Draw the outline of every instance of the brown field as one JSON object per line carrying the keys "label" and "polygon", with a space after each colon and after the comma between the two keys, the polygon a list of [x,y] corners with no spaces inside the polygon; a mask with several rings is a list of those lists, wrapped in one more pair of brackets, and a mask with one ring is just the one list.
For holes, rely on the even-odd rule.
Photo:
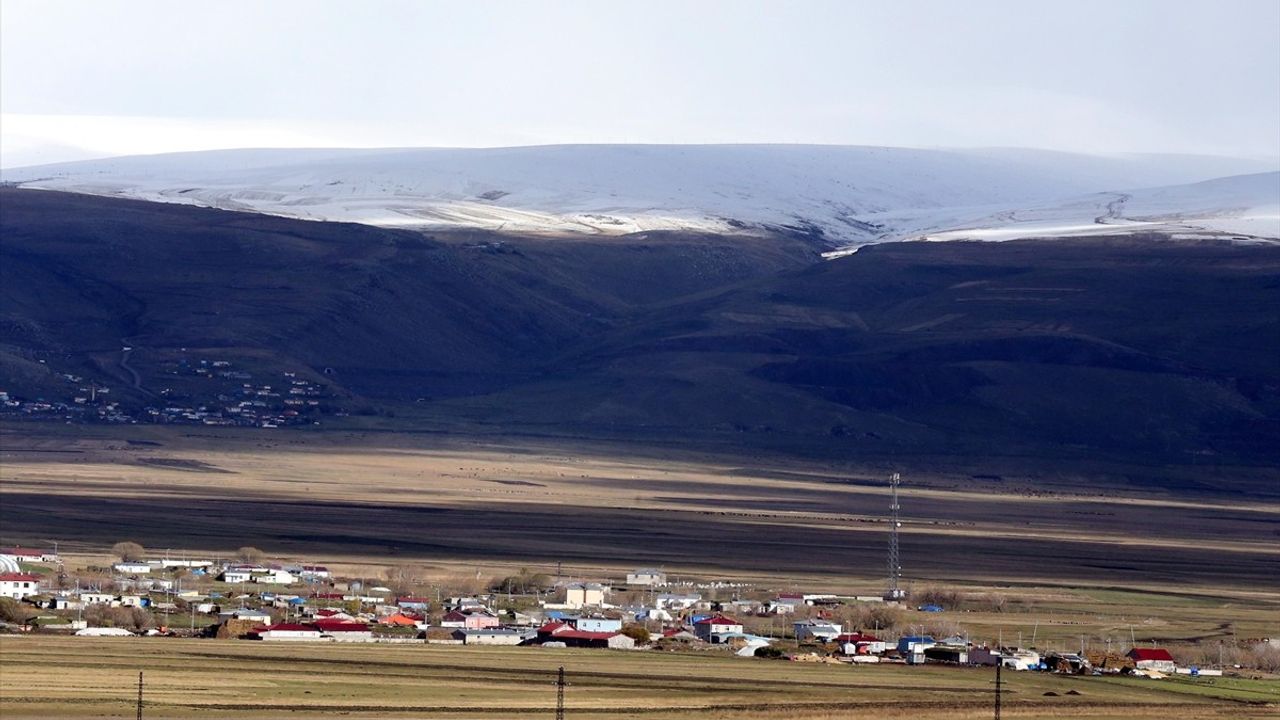
{"label": "brown field", "polygon": [[[886,491],[879,468],[855,468],[583,444],[570,453],[563,446],[488,439],[484,443],[440,435],[315,432],[218,432],[173,428],[67,428],[10,424],[0,438],[0,542],[36,544],[57,538],[65,556],[102,560],[112,542],[131,538],[154,550],[224,555],[250,544],[282,559],[319,561],[370,577],[396,562],[420,564],[439,581],[471,574],[488,580],[522,567],[580,577],[614,576],[639,565],[661,565],[678,578],[748,581],[765,588],[877,593],[883,589]],[[1280,609],[1280,547],[1273,539],[1280,526],[1280,504],[1144,491],[1106,491],[1080,476],[1049,482],[1025,474],[975,479],[972,469],[909,473],[903,495],[903,565],[911,587],[959,587],[975,594],[1002,593],[1018,601],[1005,612],[955,612],[927,618],[960,622],[971,632],[1011,638],[1020,633],[1073,648],[1111,640],[1208,641],[1275,636]]]}
{"label": "brown field", "polygon": [[[993,670],[938,667],[855,667],[734,658],[715,653],[690,654],[409,645],[391,646],[279,645],[243,641],[141,640],[4,636],[0,641],[0,709],[5,720],[33,718],[90,718],[133,717],[138,670],[145,672],[145,718],[290,718],[301,717],[500,718],[551,716],[555,701],[554,674],[558,666],[566,667],[568,715],[575,718],[731,718],[762,717],[817,720],[873,715],[888,718],[982,718],[991,717]],[[1005,718],[1078,718],[1142,720],[1274,717],[1280,697],[1280,684],[1219,678],[1215,681],[1133,681],[1006,672]]]}

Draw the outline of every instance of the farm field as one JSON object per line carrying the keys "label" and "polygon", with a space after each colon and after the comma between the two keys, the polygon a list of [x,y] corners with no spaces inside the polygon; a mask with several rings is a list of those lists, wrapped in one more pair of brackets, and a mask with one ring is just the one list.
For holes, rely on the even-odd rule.
{"label": "farm field", "polygon": [[[885,468],[828,466],[758,458],[733,458],[583,444],[572,451],[550,444],[400,433],[240,433],[157,428],[61,428],[8,425],[0,436],[0,542],[35,545],[54,537],[71,565],[105,564],[110,544],[128,538],[158,552],[227,556],[243,545],[258,546],[274,558],[321,562],[354,576],[378,576],[392,564],[413,563],[440,585],[506,576],[522,568],[574,578],[618,577],[637,566],[662,565],[675,580],[748,582],[762,589],[877,594],[883,591]],[[1065,650],[1131,642],[1208,642],[1275,636],[1280,609],[1279,549],[1269,539],[1280,525],[1280,507],[1272,503],[1141,490],[1104,492],[1080,476],[1052,482],[1025,472],[979,477],[977,470],[939,462],[936,472],[909,472],[903,494],[903,565],[910,588],[948,587],[1009,600],[1000,613],[975,607],[930,615],[927,621],[959,624],[974,637],[1009,642],[1018,638]]]}
{"label": "farm field", "polygon": [[[2,637],[0,643],[4,670],[0,675],[0,713],[7,719],[133,717],[138,670],[145,673],[145,718],[416,717],[466,718],[531,717],[554,713],[556,668],[566,667],[566,705],[570,718],[705,718],[770,717],[822,720],[873,710],[879,718],[990,718],[993,674],[991,670],[936,667],[858,667],[734,658],[711,652],[687,654],[413,645],[384,646],[300,645],[165,639],[133,640],[39,637]],[[1280,684],[1220,678],[1191,687],[1191,681],[1133,681],[1008,672],[1005,676],[1004,716],[1020,718],[1272,718],[1280,698]]]}

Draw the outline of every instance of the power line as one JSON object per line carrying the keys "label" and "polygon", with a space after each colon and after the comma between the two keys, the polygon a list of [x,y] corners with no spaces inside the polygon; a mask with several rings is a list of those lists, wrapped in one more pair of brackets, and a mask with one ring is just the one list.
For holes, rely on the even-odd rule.
{"label": "power line", "polygon": [[557,683],[557,695],[556,720],[564,720],[565,716],[565,708],[564,704],[565,692],[565,675],[564,666],[558,668]]}

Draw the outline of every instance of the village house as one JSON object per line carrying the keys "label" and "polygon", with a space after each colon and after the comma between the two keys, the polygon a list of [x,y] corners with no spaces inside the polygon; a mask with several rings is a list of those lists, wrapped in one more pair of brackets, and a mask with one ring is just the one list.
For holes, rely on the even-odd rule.
{"label": "village house", "polygon": [[424,598],[409,596],[395,598],[398,609],[422,612],[426,612],[430,606],[429,600]]}
{"label": "village house", "polygon": [[248,634],[248,638],[266,641],[316,641],[321,639],[321,633],[317,628],[304,624],[280,623],[256,628]]}
{"label": "village house", "polygon": [[628,573],[626,581],[628,586],[658,586],[667,584],[667,577],[665,573],[659,570],[653,569],[641,569]]}
{"label": "village house", "polygon": [[797,641],[834,642],[841,634],[843,627],[839,624],[817,620],[808,620],[794,623],[794,631]]}
{"label": "village house", "polygon": [[678,611],[687,609],[693,607],[702,600],[701,595],[697,594],[668,594],[659,594],[655,600],[655,605],[659,608]]}
{"label": "village house", "polygon": [[846,633],[838,636],[835,641],[841,644],[841,652],[846,655],[878,655],[887,651],[887,645],[884,641],[873,635],[860,633]]}
{"label": "village house", "polygon": [[575,629],[567,623],[561,622],[551,622],[537,629],[536,635],[538,642],[545,644],[550,643],[562,643],[567,647],[586,647],[620,649],[635,649],[635,639],[617,632],[588,632]]}
{"label": "village house", "polygon": [[229,566],[223,570],[220,580],[227,583],[238,584],[251,582],[255,573],[262,573],[267,571],[267,569],[259,566]]}
{"label": "village house", "polygon": [[30,597],[39,593],[39,576],[34,574],[7,572],[0,574],[0,596],[20,600]]}
{"label": "village house", "polygon": [[265,611],[242,608],[234,610],[219,612],[219,622],[225,623],[230,620],[235,620],[260,622],[266,625],[271,623],[272,619],[271,614]]}
{"label": "village house", "polygon": [[44,551],[18,547],[14,547],[0,551],[4,554],[13,556],[23,562],[40,563],[54,563],[59,562],[59,555],[51,551]]}
{"label": "village house", "polygon": [[573,625],[574,629],[587,632],[617,632],[621,630],[623,624],[621,619],[598,617],[578,617],[567,621]]}
{"label": "village house", "polygon": [[733,619],[718,614],[698,620],[694,624],[694,631],[698,638],[706,642],[717,643],[724,642],[726,636],[733,635],[741,635],[743,631],[743,624]]}
{"label": "village house", "polygon": [[565,605],[571,608],[578,608],[598,606],[603,606],[605,602],[606,590],[602,585],[595,583],[575,583],[566,586],[566,596]]}
{"label": "village house", "polygon": [[368,625],[364,623],[328,619],[330,620],[317,620],[311,624],[321,632],[323,636],[330,638],[338,642],[369,642],[373,640],[372,632]]}
{"label": "village house", "polygon": [[1126,656],[1132,659],[1137,669],[1165,673],[1175,673],[1176,664],[1172,656],[1166,649],[1158,648],[1133,648]]}
{"label": "village house", "polygon": [[110,605],[115,602],[116,598],[114,594],[95,592],[82,592],[79,597],[80,601],[83,605]]}
{"label": "village house", "polygon": [[920,664],[925,662],[925,650],[936,645],[934,638],[927,636],[905,636],[900,638],[897,648],[899,653],[911,664]]}
{"label": "village house", "polygon": [[497,628],[471,629],[459,628],[452,633],[453,639],[462,641],[463,645],[505,645],[509,646],[518,645],[525,641],[528,637],[526,633],[517,630]]}
{"label": "village house", "polygon": [[327,567],[320,565],[302,565],[297,574],[304,580],[325,579],[331,577],[331,573]]}
{"label": "village house", "polygon": [[151,565],[145,562],[121,562],[113,565],[113,570],[118,573],[132,575],[145,574],[149,574],[152,568]]}
{"label": "village house", "polygon": [[279,568],[268,568],[263,571],[250,574],[254,583],[267,584],[289,585],[297,582],[297,578],[293,574],[286,570]]}

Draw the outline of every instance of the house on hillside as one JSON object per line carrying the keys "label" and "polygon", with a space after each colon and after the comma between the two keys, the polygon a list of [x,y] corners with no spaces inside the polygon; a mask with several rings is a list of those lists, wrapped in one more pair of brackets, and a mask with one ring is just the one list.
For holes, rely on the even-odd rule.
{"label": "house on hillside", "polygon": [[4,597],[21,600],[39,593],[39,576],[34,574],[7,572],[0,574],[0,597]]}
{"label": "house on hillside", "polygon": [[1176,664],[1172,656],[1165,648],[1133,648],[1126,656],[1132,659],[1137,669],[1155,671],[1163,673],[1175,673]]}
{"label": "house on hillside", "polygon": [[135,562],[121,562],[113,565],[113,570],[118,573],[131,575],[150,574],[152,567],[150,564],[145,562]]}
{"label": "house on hillside", "polygon": [[720,615],[714,615],[709,617],[703,618],[694,623],[694,631],[698,638],[707,642],[716,643],[724,642],[726,636],[743,634],[743,625],[734,619]]}

